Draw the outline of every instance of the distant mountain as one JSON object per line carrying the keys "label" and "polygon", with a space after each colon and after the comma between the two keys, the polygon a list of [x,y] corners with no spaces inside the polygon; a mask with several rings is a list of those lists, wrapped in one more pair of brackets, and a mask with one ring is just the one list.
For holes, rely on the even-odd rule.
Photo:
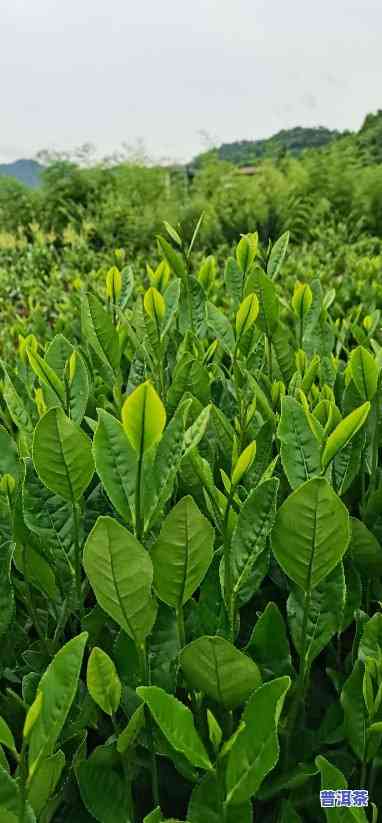
{"label": "distant mountain", "polygon": [[[256,164],[265,159],[277,160],[286,155],[298,157],[306,150],[322,150],[336,143],[339,149],[344,151],[350,148],[364,164],[382,163],[382,109],[368,115],[357,132],[332,130],[322,126],[311,128],[298,126],[290,129],[284,129],[269,138],[256,140],[244,140],[224,143],[219,147],[197,155],[190,163],[177,168],[186,169],[191,178],[204,161],[213,157],[244,167],[242,171],[253,172]],[[45,167],[33,159],[21,159],[12,163],[0,164],[0,175],[14,178],[28,187],[35,188],[41,184],[41,174]]]}
{"label": "distant mountain", "polygon": [[28,187],[35,188],[39,186],[40,182],[40,176],[43,169],[43,166],[36,161],[31,159],[19,159],[14,162],[5,164],[0,164],[0,176],[5,176],[14,178]]}

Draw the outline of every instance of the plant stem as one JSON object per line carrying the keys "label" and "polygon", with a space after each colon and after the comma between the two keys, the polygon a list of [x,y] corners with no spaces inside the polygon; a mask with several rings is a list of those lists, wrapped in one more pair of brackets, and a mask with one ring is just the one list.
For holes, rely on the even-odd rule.
{"label": "plant stem", "polygon": [[31,588],[27,578],[26,569],[27,565],[26,548],[23,543],[22,550],[22,556],[27,599],[27,607],[34,627],[48,657],[50,657],[51,653],[48,645],[46,636],[42,628],[37,612],[34,605]]}
{"label": "plant stem", "polygon": [[233,715],[232,710],[228,710],[226,714],[225,721],[225,736],[227,740],[229,740],[233,733]]}
{"label": "plant stem", "polygon": [[372,761],[370,770],[369,775],[369,787],[368,785],[369,793],[370,798],[373,794],[374,786],[377,774],[377,764],[376,759],[375,757],[373,761]]}
{"label": "plant stem", "polygon": [[364,760],[362,763],[360,777],[360,788],[366,788],[367,784],[367,762]]}
{"label": "plant stem", "polygon": [[232,486],[229,494],[225,511],[223,528],[224,550],[224,596],[230,623],[230,633],[233,640],[234,633],[234,626],[231,620],[232,604],[232,576],[230,550],[230,541],[228,532],[229,516],[230,510],[232,506],[233,491]]}
{"label": "plant stem", "polygon": [[364,467],[362,464],[361,471],[361,508],[363,511],[365,502],[366,494],[366,477]]}
{"label": "plant stem", "polygon": [[180,650],[183,649],[186,644],[185,629],[184,618],[184,614],[182,604],[176,609],[177,631],[178,629],[179,646]]}
{"label": "plant stem", "polygon": [[189,317],[190,327],[192,332],[194,332],[193,315],[192,311],[191,294],[190,289],[189,278],[191,274],[191,268],[189,256],[187,255],[186,251],[183,246],[182,252],[186,268],[185,282],[186,292],[186,297]]}
{"label": "plant stem", "polygon": [[337,669],[340,670],[341,666],[342,647],[341,636],[340,630],[337,635],[337,642],[336,657],[336,661]]}
{"label": "plant stem", "polygon": [[79,525],[76,504],[73,500],[72,505],[73,520],[74,542],[75,577],[76,579],[77,604],[80,622],[81,624],[84,615],[84,611],[82,595],[81,565],[81,549],[79,535]]}
{"label": "plant stem", "polygon": [[62,604],[61,613],[57,620],[56,627],[52,643],[57,652],[57,644],[59,644],[60,636],[63,631],[65,627],[67,614],[67,600],[65,599]]}
{"label": "plant stem", "polygon": [[305,691],[306,663],[307,628],[309,615],[311,596],[311,590],[310,585],[305,594],[301,641],[301,649],[299,665],[299,670],[295,693],[292,701],[290,713],[288,718],[285,757],[285,767],[289,766],[291,740],[295,726],[300,705],[303,704]]}
{"label": "plant stem", "polygon": [[272,345],[271,340],[268,336],[267,338],[268,350],[268,357],[269,373],[269,377],[272,384],[273,382],[273,364],[272,349]]}
{"label": "plant stem", "polygon": [[304,322],[304,318],[303,305],[304,301],[302,299],[301,304],[300,310],[299,327],[299,348],[302,349],[303,347],[303,342]]}
{"label": "plant stem", "polygon": [[19,764],[19,823],[25,823],[26,805],[26,788],[27,774],[26,751],[26,744],[24,739],[20,755]]}
{"label": "plant stem", "polygon": [[[129,774],[128,761],[127,763],[128,758],[126,754],[121,754],[122,765],[126,786],[128,803],[128,807],[129,819],[130,823],[135,823],[136,819],[135,812],[135,807],[133,795],[132,790],[132,782]],[[111,718],[114,730],[117,737],[119,736],[119,728],[114,713]]]}
{"label": "plant stem", "polygon": [[225,802],[225,778],[224,767],[218,757],[216,764],[216,777],[218,788],[218,792],[221,810],[221,819],[222,823],[224,823],[227,819],[227,808]]}
{"label": "plant stem", "polygon": [[368,577],[366,585],[365,600],[365,610],[368,615],[370,615],[371,594],[371,579],[372,578]]}
{"label": "plant stem", "polygon": [[[147,706],[145,708],[146,726],[148,734],[151,757],[151,769],[152,791],[154,806],[160,806],[158,773],[156,757],[154,748],[153,729],[151,714]],[[144,642],[139,646],[138,651],[141,663],[141,675],[143,683],[148,686],[151,684],[151,678],[146,646]]]}

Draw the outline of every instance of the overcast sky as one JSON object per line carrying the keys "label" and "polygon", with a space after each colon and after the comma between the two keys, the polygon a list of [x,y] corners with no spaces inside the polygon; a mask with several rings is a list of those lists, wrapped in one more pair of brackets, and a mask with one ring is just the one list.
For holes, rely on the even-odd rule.
{"label": "overcast sky", "polygon": [[298,125],[358,129],[366,113],[382,107],[382,2],[376,0],[211,0],[0,0],[0,160],[32,156],[41,148],[69,149],[90,140],[105,155],[124,143],[133,144],[141,138],[152,158],[188,159],[204,147],[203,130],[214,143],[271,136],[277,130]]}

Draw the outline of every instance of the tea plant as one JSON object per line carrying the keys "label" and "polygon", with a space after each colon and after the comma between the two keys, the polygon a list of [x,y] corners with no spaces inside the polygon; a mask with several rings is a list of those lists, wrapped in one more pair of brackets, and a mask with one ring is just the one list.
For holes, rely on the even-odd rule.
{"label": "tea plant", "polygon": [[[282,269],[288,246],[287,232],[267,252],[261,251],[256,233],[243,235],[221,273],[213,256],[196,266],[193,251],[201,220],[190,242],[171,224],[157,240],[163,262],[147,268],[149,284],[135,283],[131,267],[107,269],[104,290],[89,289],[80,302],[80,339],[59,333],[45,346],[32,334],[21,340],[19,364],[2,361],[0,452],[0,632],[2,637],[0,715],[0,820],[5,822],[96,821],[103,823],[156,823],[160,821],[293,823],[322,820],[377,821],[381,792],[382,695],[381,398],[379,314],[363,322],[362,342],[358,343],[353,320],[338,324],[331,314],[334,297],[316,278],[296,281],[292,292],[282,287]],[[368,789],[370,806],[321,810],[319,791]]]}

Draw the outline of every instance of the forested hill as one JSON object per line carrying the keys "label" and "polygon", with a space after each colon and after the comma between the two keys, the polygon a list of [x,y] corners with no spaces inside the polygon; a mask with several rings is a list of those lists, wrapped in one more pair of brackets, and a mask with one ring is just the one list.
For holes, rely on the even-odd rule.
{"label": "forested hill", "polygon": [[376,114],[368,114],[358,132],[331,130],[321,126],[314,128],[297,127],[283,130],[269,138],[260,140],[240,140],[229,143],[223,143],[220,147],[198,155],[193,162],[193,166],[198,166],[204,159],[213,155],[224,161],[239,165],[250,165],[264,159],[271,159],[276,160],[288,154],[297,157],[304,151],[324,148],[335,142],[345,149],[351,147],[362,155],[364,160],[374,163],[382,162],[382,110],[378,110]]}
{"label": "forested hill", "polygon": [[232,143],[223,143],[217,151],[219,159],[236,164],[250,164],[264,158],[276,158],[283,155],[287,152],[295,156],[300,155],[302,151],[308,148],[321,148],[339,137],[340,133],[334,130],[330,130],[323,127],[313,128],[296,127],[282,130],[268,139],[250,141],[246,140],[236,141]]}

